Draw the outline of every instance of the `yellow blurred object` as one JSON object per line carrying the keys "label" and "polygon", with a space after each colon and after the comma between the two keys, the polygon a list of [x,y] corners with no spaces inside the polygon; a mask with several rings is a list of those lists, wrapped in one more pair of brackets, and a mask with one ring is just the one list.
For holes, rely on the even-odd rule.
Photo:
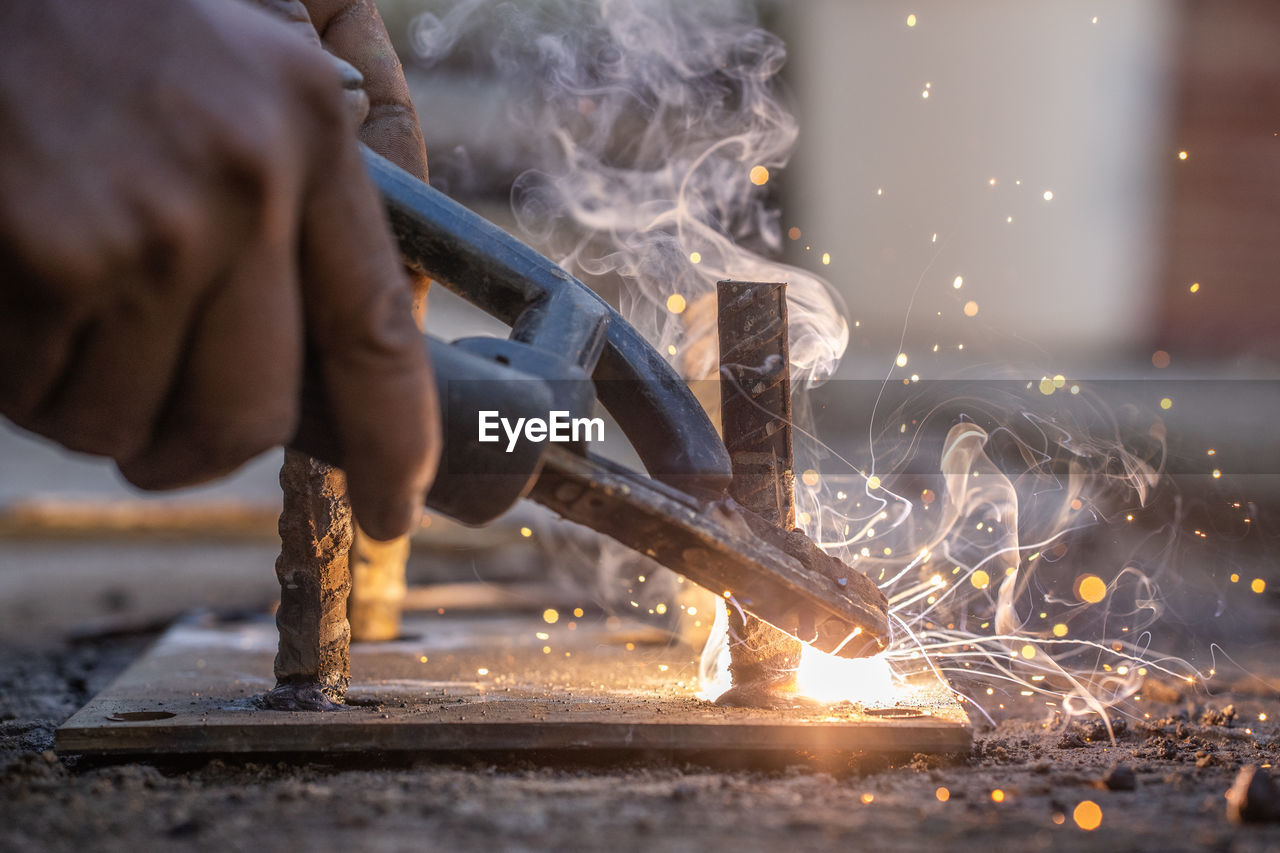
{"label": "yellow blurred object", "polygon": [[350,568],[352,585],[347,611],[353,642],[380,642],[395,639],[400,633],[401,615],[406,593],[405,568],[410,546],[408,535],[385,542],[374,541],[355,525],[354,537],[350,553]]}

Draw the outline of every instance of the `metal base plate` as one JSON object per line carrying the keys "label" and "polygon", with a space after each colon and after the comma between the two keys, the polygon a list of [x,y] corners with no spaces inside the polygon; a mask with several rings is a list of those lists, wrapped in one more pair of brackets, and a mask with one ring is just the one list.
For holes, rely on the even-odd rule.
{"label": "metal base plate", "polygon": [[935,681],[915,687],[890,710],[843,705],[820,709],[764,710],[719,707],[696,697],[696,652],[652,628],[605,618],[548,623],[534,615],[413,617],[400,641],[353,646],[348,710],[327,713],[262,711],[254,699],[273,686],[272,666],[277,636],[271,619],[221,623],[188,619],[175,625],[139,660],[57,731],[58,752],[95,755],[314,754],[428,753],[548,750],[609,754],[641,751],[710,752],[743,755],[786,752],[911,754],[967,752],[971,737],[968,718],[948,689]]}

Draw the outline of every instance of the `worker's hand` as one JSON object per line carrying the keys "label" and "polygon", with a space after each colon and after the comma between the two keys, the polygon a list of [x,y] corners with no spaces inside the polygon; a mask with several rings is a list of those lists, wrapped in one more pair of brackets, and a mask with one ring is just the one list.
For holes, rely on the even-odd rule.
{"label": "worker's hand", "polygon": [[148,489],[176,486],[216,477],[294,434],[305,342],[321,376],[344,457],[352,505],[363,527],[379,539],[405,531],[418,513],[440,449],[437,410],[421,339],[410,315],[411,293],[356,146],[355,128],[333,63],[290,28],[246,4],[224,0],[118,0],[112,3],[44,0],[0,5],[0,414],[74,449],[111,456],[129,481]]}

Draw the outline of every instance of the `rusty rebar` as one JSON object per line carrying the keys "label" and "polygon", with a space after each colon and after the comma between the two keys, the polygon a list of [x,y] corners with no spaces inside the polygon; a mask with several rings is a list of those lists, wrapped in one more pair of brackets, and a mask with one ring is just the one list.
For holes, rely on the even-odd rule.
{"label": "rusty rebar", "polygon": [[[721,281],[718,285],[718,316],[722,435],[730,456],[733,476],[729,494],[746,508],[787,531],[795,526],[795,509],[786,292],[786,283]],[[797,640],[729,604],[730,672],[735,687],[747,688],[754,693],[792,687],[802,647]]]}
{"label": "rusty rebar", "polygon": [[284,710],[323,710],[337,706],[348,684],[350,631],[347,619],[347,600],[350,590],[349,551],[352,539],[352,519],[343,472],[294,450],[287,450],[280,476],[284,499],[279,525],[281,549],[275,568],[281,588],[281,600],[276,619],[279,632],[279,646],[274,668],[278,686],[266,696],[267,705]]}

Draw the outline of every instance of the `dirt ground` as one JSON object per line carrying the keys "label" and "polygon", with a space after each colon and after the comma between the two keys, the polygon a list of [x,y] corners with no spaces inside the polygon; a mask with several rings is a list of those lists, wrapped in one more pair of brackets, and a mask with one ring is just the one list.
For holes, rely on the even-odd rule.
{"label": "dirt ground", "polygon": [[[1117,719],[1117,743],[1110,743],[1101,725],[1012,718],[979,733],[971,756],[905,757],[899,762],[858,763],[846,757],[796,757],[793,765],[728,769],[656,754],[640,762],[579,764],[554,755],[515,760],[503,756],[388,764],[289,763],[215,760],[195,765],[66,761],[52,752],[53,729],[140,653],[155,635],[133,634],[19,649],[9,644],[0,654],[0,849],[209,850],[346,847],[365,850],[575,850],[814,850],[853,846],[866,850],[1272,850],[1280,848],[1280,823],[1238,826],[1227,820],[1224,795],[1242,764],[1271,765],[1278,757],[1280,726],[1257,718],[1273,701],[1241,691],[1208,699],[1149,689],[1152,720]],[[1101,808],[1101,827],[1087,832],[1075,820],[1076,808],[1086,800]]]}

